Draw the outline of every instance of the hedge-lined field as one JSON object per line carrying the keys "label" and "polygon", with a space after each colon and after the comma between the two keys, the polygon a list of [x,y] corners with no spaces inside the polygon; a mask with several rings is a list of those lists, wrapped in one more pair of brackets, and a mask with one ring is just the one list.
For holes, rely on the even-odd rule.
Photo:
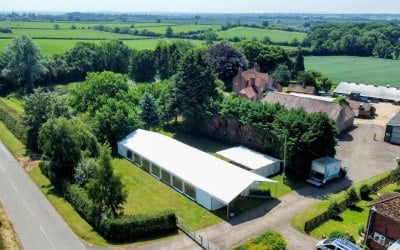
{"label": "hedge-lined field", "polygon": [[305,66],[306,70],[314,70],[320,72],[328,77],[336,83],[343,81],[384,85],[388,84],[396,87],[400,87],[400,60],[395,60],[383,59],[368,57],[340,56],[310,56],[305,58]]}
{"label": "hedge-lined field", "polygon": [[258,40],[262,40],[266,37],[270,38],[272,42],[290,42],[294,39],[297,39],[299,41],[303,41],[306,36],[306,33],[296,32],[291,32],[279,30],[263,29],[258,28],[240,27],[235,28],[224,31],[221,31],[217,33],[219,37],[227,39],[237,37],[241,38],[245,37],[248,39],[257,38]]}

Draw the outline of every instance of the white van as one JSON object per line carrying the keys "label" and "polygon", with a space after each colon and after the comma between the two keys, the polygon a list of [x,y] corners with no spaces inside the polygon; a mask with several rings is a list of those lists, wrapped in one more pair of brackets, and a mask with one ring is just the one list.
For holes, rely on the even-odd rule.
{"label": "white van", "polygon": [[337,239],[326,239],[321,241],[317,243],[316,248],[318,250],[362,250],[362,248],[351,242],[344,239],[339,238]]}

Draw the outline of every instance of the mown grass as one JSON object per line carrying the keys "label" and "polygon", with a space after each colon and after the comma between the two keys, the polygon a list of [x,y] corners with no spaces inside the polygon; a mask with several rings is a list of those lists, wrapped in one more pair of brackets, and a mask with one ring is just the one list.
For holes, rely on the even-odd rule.
{"label": "mown grass", "polygon": [[13,155],[18,158],[23,156],[26,155],[26,149],[24,145],[10,132],[4,124],[0,120],[0,139]]}
{"label": "mown grass", "polygon": [[[328,208],[330,203],[334,201],[341,204],[345,199],[345,195],[346,191],[345,190],[338,193],[332,194],[328,196],[323,200],[312,205],[294,216],[291,221],[292,225],[299,231],[304,232],[304,226],[305,222],[325,212]],[[391,173],[383,173],[376,176],[366,180],[359,182],[352,186],[358,192],[361,185],[366,184],[370,185],[378,180],[383,178],[389,175]]]}
{"label": "mown grass", "polygon": [[[369,208],[366,206],[371,202],[363,200],[358,202],[355,209],[348,209],[343,212],[339,214],[339,219],[335,220],[331,219],[321,225],[310,232],[310,235],[316,238],[321,239],[323,235],[329,235],[333,231],[338,231],[347,232],[351,234],[355,239],[359,239],[359,229],[363,228],[365,229],[368,218],[369,212]],[[392,191],[400,191],[400,186],[393,184],[391,184],[386,187],[378,191],[382,194]],[[371,200],[376,198],[379,196],[375,194],[370,196]]]}
{"label": "mown grass", "polygon": [[24,103],[23,99],[17,97],[13,95],[9,95],[5,97],[0,97],[0,100],[6,104],[9,107],[16,111],[17,113],[22,114],[24,111]]}
{"label": "mown grass", "polygon": [[245,37],[248,39],[257,38],[258,40],[262,40],[266,37],[268,37],[274,42],[291,42],[294,38],[302,42],[306,36],[306,33],[296,32],[291,32],[278,30],[262,29],[258,28],[240,27],[229,29],[229,30],[217,32],[218,36],[221,38],[230,39],[228,38],[238,37],[240,38]]}
{"label": "mown grass", "polygon": [[310,56],[305,58],[305,68],[308,70],[314,70],[320,72],[328,77],[336,83],[343,81],[384,85],[388,84],[396,87],[400,87],[400,60],[393,60],[368,57],[340,56]]}

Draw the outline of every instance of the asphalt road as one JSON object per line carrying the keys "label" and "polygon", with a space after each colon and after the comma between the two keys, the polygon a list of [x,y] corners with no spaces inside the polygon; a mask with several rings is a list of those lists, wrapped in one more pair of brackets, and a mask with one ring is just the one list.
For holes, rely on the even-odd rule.
{"label": "asphalt road", "polygon": [[10,221],[11,221],[23,245],[24,249],[40,250],[71,249],[87,249],[66,224],[51,204],[45,197],[23,169],[0,140],[0,198],[1,202],[5,208]]}

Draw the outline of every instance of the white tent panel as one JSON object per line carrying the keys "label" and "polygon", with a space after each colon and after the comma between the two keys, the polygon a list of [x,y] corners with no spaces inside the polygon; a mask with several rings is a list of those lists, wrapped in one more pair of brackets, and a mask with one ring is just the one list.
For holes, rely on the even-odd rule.
{"label": "white tent panel", "polygon": [[279,172],[280,168],[280,160],[275,158],[252,150],[242,146],[237,146],[239,147],[235,147],[219,151],[218,154],[228,159],[233,162],[245,167],[246,168],[255,173],[262,176],[269,176]]}
{"label": "white tent panel", "polygon": [[[240,168],[206,153],[166,136],[154,132],[138,129],[119,142],[118,143],[118,151],[122,156],[126,157],[126,148],[130,150],[134,153],[146,158],[161,168],[178,177],[197,188],[196,196],[203,197],[198,188],[215,198],[224,204],[228,204],[239,195],[248,187],[255,182],[275,182],[275,181],[265,178]],[[204,206],[208,208],[208,203],[204,198]]]}

